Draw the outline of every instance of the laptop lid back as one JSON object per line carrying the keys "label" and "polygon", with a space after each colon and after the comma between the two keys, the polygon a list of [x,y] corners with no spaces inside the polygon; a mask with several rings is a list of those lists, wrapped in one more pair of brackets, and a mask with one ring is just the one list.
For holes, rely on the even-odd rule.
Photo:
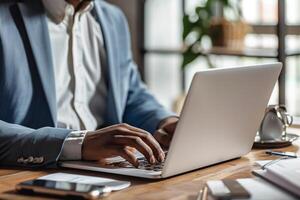
{"label": "laptop lid back", "polygon": [[175,133],[170,147],[162,175],[163,177],[167,177],[225,161],[245,155],[250,151],[257,131],[263,118],[265,110],[282,67],[280,63],[268,64],[244,67],[207,70],[196,73],[194,77]]}

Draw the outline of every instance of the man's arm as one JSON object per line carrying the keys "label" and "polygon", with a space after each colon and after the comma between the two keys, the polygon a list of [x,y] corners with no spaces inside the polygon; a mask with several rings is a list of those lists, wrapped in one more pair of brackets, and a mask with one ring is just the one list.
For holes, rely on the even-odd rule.
{"label": "man's arm", "polygon": [[139,73],[135,64],[131,61],[132,62],[128,63],[130,70],[130,76],[129,91],[127,100],[126,107],[123,119],[125,123],[128,123],[146,130],[153,134],[158,127],[161,121],[169,117],[174,115],[174,113],[167,111],[154,97],[147,89],[144,84],[141,80]]}
{"label": "man's arm", "polygon": [[64,141],[71,131],[72,130],[54,128],[48,127],[42,128],[37,130],[14,124],[7,123],[3,121],[0,121],[0,166],[8,166],[27,167],[31,168],[40,167],[56,167],[56,163],[59,158]]}

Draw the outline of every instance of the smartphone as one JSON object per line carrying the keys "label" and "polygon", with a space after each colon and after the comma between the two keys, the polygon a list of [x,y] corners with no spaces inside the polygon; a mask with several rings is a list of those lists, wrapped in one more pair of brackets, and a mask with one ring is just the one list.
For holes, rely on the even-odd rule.
{"label": "smartphone", "polygon": [[209,191],[211,195],[214,199],[221,200],[241,199],[248,199],[252,196],[251,195],[238,181],[234,180],[229,180],[223,179],[225,180],[208,181],[207,184]]}
{"label": "smartphone", "polygon": [[105,196],[111,192],[111,191],[110,187],[96,185],[77,183],[68,182],[60,181],[54,181],[39,179],[34,179],[36,180],[32,180],[20,183],[21,184],[16,185],[16,190],[20,192],[31,192],[39,194],[45,194],[66,197],[64,198],[71,197],[85,199],[98,199],[101,197]]}

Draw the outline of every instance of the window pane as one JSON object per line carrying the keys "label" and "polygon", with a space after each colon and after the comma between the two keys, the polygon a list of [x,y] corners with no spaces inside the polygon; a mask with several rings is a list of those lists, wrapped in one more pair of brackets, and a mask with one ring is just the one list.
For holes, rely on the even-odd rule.
{"label": "window pane", "polygon": [[198,5],[204,1],[202,0],[185,0],[185,4],[186,8],[185,12],[189,14],[193,13],[191,14],[193,14],[196,7],[196,6],[200,6]]}
{"label": "window pane", "polygon": [[300,59],[297,57],[292,57],[288,59],[286,73],[286,104],[289,112],[293,115],[300,116],[300,68],[299,69],[300,63]]}
{"label": "window pane", "polygon": [[276,49],[278,46],[278,39],[276,35],[259,34],[248,34],[245,39],[245,47],[254,48],[261,48],[272,49],[276,50]]}
{"label": "window pane", "polygon": [[300,6],[300,1],[298,0],[286,0],[286,11],[287,23],[290,24],[299,24],[300,22],[300,16],[299,12]]}
{"label": "window pane", "polygon": [[155,49],[159,48],[168,49],[177,49],[181,48],[182,44],[181,40],[182,26],[182,11],[181,0],[148,0],[146,3],[145,24],[146,22],[145,29],[145,43],[146,48],[151,49],[155,48]]}
{"label": "window pane", "polygon": [[256,23],[272,24],[276,24],[278,20],[277,13],[277,0],[250,0],[252,1],[247,0],[243,0],[242,2],[241,0],[241,9],[242,9],[245,20],[251,23],[258,24]]}
{"label": "window pane", "polygon": [[292,35],[290,35],[286,37],[286,46],[287,50],[292,51],[298,50],[299,52],[300,46],[300,36]]}
{"label": "window pane", "polygon": [[180,64],[181,66],[181,56],[177,55],[165,55],[151,54],[147,54],[145,58],[146,68],[145,66],[146,77],[146,81],[148,86],[150,90],[159,100],[162,104],[171,109],[173,103],[180,93],[181,85]]}

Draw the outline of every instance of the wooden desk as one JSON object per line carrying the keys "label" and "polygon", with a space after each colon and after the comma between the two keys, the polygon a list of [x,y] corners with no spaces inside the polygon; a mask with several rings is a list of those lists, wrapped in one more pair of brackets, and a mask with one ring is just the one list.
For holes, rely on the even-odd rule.
{"label": "wooden desk", "polygon": [[[201,169],[188,173],[167,179],[158,181],[154,181],[122,176],[110,175],[102,173],[97,173],[72,170],[59,170],[66,172],[97,176],[113,178],[121,180],[131,181],[132,185],[129,189],[114,193],[105,198],[105,200],[116,200],[120,199],[125,200],[129,199],[140,200],[156,200],[160,199],[185,200],[195,200],[199,190],[207,180],[230,178],[234,179],[241,178],[254,177],[251,173],[252,170],[258,168],[255,164],[255,160],[261,160],[274,159],[277,157],[266,155],[263,150],[252,150],[250,153],[240,159],[233,160],[228,162]],[[22,196],[14,193],[14,188],[17,183],[42,176],[50,173],[57,172],[56,170],[48,171],[34,171],[14,169],[2,169],[0,171],[0,199],[31,199],[29,200],[41,199],[41,197]],[[300,142],[299,140],[294,143],[294,145],[290,147],[279,149],[283,151],[291,151],[300,153],[299,146],[300,148]]]}

